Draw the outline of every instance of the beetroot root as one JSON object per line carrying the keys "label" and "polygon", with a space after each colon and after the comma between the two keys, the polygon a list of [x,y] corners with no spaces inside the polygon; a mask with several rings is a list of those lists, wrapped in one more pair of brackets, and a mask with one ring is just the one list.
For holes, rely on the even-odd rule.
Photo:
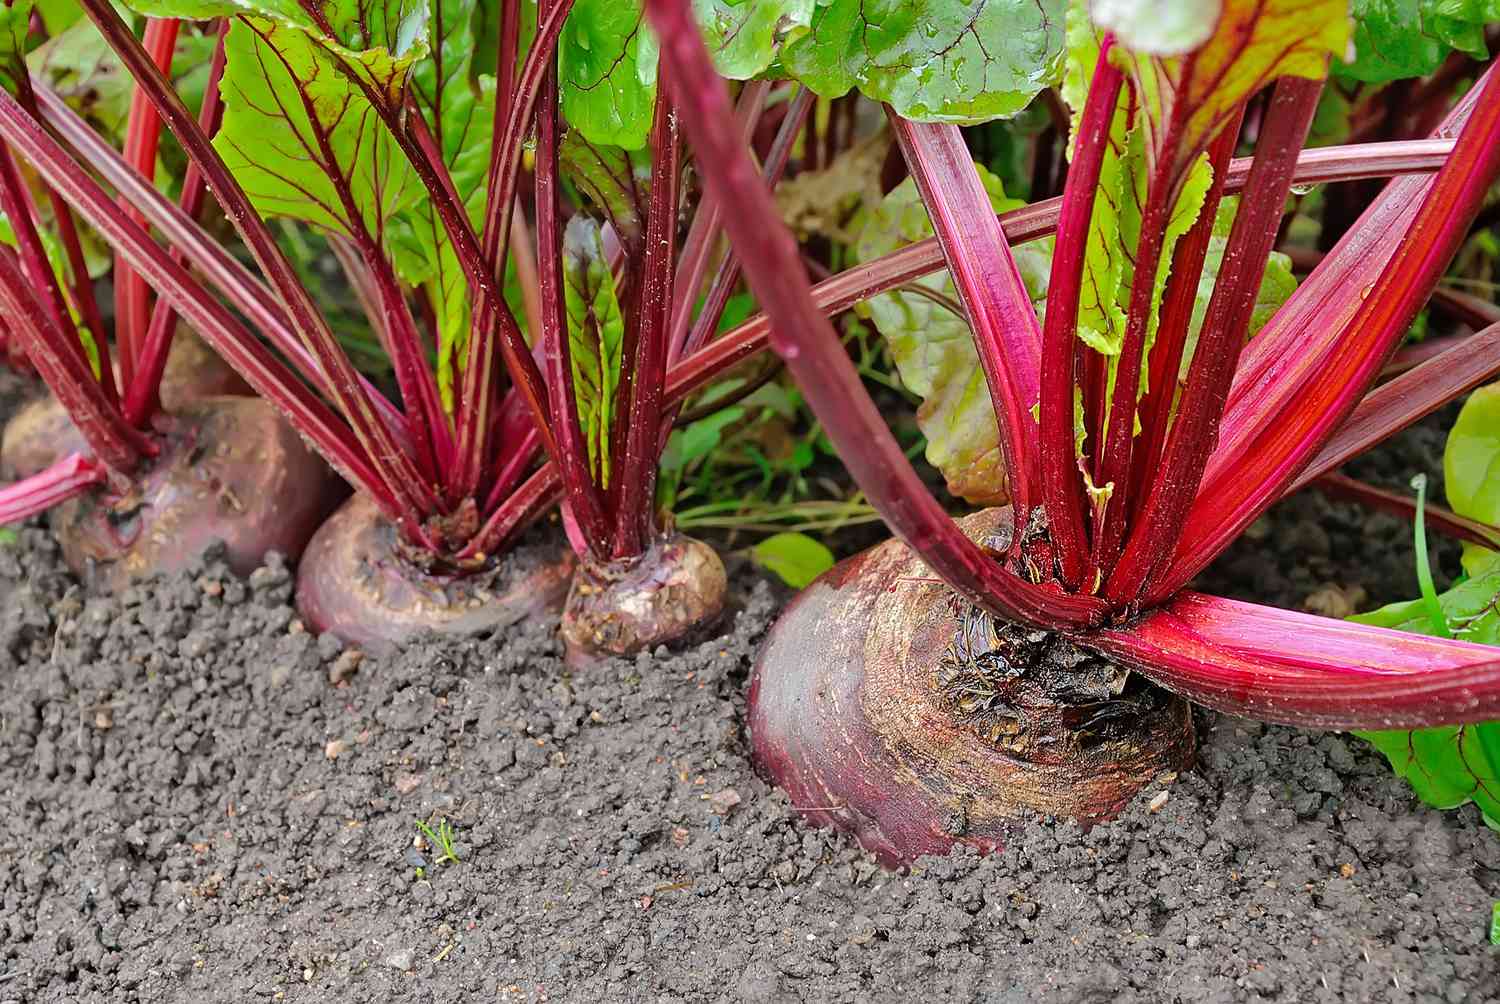
{"label": "beetroot root", "polygon": [[[811,584],[781,615],[753,669],[748,720],[757,765],[814,824],[847,830],[891,867],[925,854],[941,855],[960,842],[988,852],[1003,845],[1007,830],[1025,810],[1090,822],[1112,817],[1153,778],[1186,767],[1195,746],[1188,704],[1052,632],[998,622],[954,596],[901,541],[894,539],[844,561]],[[965,532],[983,544],[1009,525],[1009,509],[990,509],[961,521]]]}
{"label": "beetroot root", "polygon": [[575,574],[562,617],[561,630],[571,660],[576,663],[599,657],[624,656],[681,639],[717,621],[723,611],[728,583],[721,559],[708,544],[675,532],[654,543],[642,556],[602,565],[582,563]]}
{"label": "beetroot root", "polygon": [[309,538],[343,492],[342,482],[267,402],[255,397],[222,397],[200,400],[156,419],[163,451],[136,475],[124,494],[106,485],[63,504],[52,512],[52,524],[67,563],[91,585],[112,590],[141,575],[183,567],[215,539],[225,542],[227,563],[239,574],[249,574],[272,549],[295,561]]}
{"label": "beetroot root", "polygon": [[543,554],[512,554],[476,570],[442,573],[424,570],[408,557],[395,529],[368,498],[356,494],[322,525],[309,543],[298,571],[296,604],[302,617],[314,631],[329,631],[372,652],[382,652],[427,631],[451,635],[466,635],[510,625],[528,616],[555,612],[561,604],[573,572],[574,558],[561,541]]}
{"label": "beetroot root", "polygon": [[[0,443],[0,476],[8,480],[20,480],[43,470],[69,453],[86,451],[86,445],[67,413],[54,396],[48,394],[27,403],[6,424]],[[184,328],[174,338],[160,387],[160,396],[163,410],[173,414],[194,401],[212,397],[250,395],[251,391],[247,384],[200,339]]]}

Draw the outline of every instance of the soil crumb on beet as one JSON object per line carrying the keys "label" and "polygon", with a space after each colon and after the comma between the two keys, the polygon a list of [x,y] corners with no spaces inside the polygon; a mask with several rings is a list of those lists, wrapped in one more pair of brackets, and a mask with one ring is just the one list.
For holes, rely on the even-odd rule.
{"label": "soil crumb on beet", "polygon": [[[241,581],[210,557],[185,572],[100,598],[79,591],[46,532],[28,526],[0,555],[0,1003],[293,1001],[344,1004],[425,1001],[681,1002],[1368,1001],[1500,1001],[1500,958],[1487,942],[1490,906],[1500,895],[1500,839],[1469,809],[1427,811],[1361,741],[1201,715],[1202,762],[1169,786],[1149,788],[1117,822],[1092,828],[1037,818],[1003,854],[924,859],[908,876],[886,873],[844,839],[809,829],[750,770],[742,727],[749,662],[786,593],[732,563],[733,606],[724,636],[681,653],[647,655],[570,673],[551,622],[518,627],[496,637],[417,644],[390,658],[359,658],[303,630],[289,602],[292,575],[276,562]],[[459,863],[439,863],[415,823],[451,821]]]}

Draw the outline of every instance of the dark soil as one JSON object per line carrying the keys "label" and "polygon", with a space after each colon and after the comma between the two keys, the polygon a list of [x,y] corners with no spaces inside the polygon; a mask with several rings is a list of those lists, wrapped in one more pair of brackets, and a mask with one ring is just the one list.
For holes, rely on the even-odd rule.
{"label": "dark soil", "polygon": [[[497,637],[414,645],[392,658],[362,661],[303,630],[288,602],[291,574],[275,563],[242,582],[216,562],[106,598],[82,595],[43,530],[28,527],[0,556],[0,1002],[49,1002],[768,1001],[1500,1001],[1500,957],[1486,939],[1491,905],[1500,895],[1500,839],[1469,809],[1425,810],[1361,741],[1202,715],[1202,763],[1169,787],[1148,790],[1118,822],[1092,829],[1039,818],[1002,854],[923,860],[908,876],[886,873],[841,838],[807,829],[747,763],[743,699],[750,658],[785,594],[744,566],[730,567],[737,603],[724,636],[683,653],[567,670],[551,624],[530,624]],[[1329,584],[1380,601],[1413,595],[1404,525],[1310,495],[1279,507],[1205,579],[1214,588],[1294,606]],[[1421,433],[1383,456],[1387,480],[1432,467],[1440,441]],[[417,841],[417,821],[449,820],[456,833],[457,864]]]}

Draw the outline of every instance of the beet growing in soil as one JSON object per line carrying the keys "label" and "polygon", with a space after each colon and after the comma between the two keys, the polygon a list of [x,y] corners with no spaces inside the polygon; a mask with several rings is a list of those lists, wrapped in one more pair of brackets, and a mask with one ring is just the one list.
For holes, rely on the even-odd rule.
{"label": "beet growing in soil", "polygon": [[[1170,784],[1150,785],[1115,822],[1091,829],[1034,817],[1003,853],[922,859],[908,876],[886,872],[847,839],[811,829],[751,771],[743,726],[750,661],[787,595],[744,564],[730,564],[731,610],[724,635],[677,655],[611,661],[570,675],[553,624],[535,623],[487,637],[419,643],[361,662],[296,627],[289,569],[274,564],[240,580],[215,561],[99,599],[78,591],[48,534],[30,527],[0,553],[0,904],[0,1001],[66,1002],[705,1001],[902,1001],[921,991],[956,1001],[1087,1000],[1500,1000],[1500,962],[1485,939],[1490,905],[1500,893],[1500,847],[1470,806],[1447,814],[1421,808],[1376,752],[1358,740],[1200,714],[1198,764]],[[1250,596],[1295,606],[1327,582],[1366,588],[1372,604],[1410,593],[1388,570],[1410,564],[1408,527],[1306,494],[1272,510],[1255,561],[1233,552],[1210,573],[1219,592],[1263,582]],[[1363,477],[1436,467],[1436,436],[1421,428],[1364,462]],[[459,864],[413,846],[417,819],[452,821]],[[1355,562],[1345,542],[1368,529],[1390,555]]]}

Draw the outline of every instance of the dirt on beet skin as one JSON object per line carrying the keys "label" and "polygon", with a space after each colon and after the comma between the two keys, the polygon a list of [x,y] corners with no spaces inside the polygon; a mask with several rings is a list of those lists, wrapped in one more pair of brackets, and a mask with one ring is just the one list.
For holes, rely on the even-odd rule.
{"label": "dirt on beet skin", "polygon": [[[904,876],[883,871],[844,838],[809,829],[751,770],[743,728],[747,670],[786,592],[731,560],[733,607],[721,636],[689,650],[569,671],[551,622],[523,625],[495,637],[415,644],[387,659],[364,659],[302,629],[289,602],[293,577],[276,561],[241,581],[216,561],[106,597],[82,593],[44,530],[26,527],[0,555],[0,1002],[317,1002],[502,1001],[609,1002],[1440,1001],[1500,1001],[1500,955],[1487,942],[1491,905],[1500,895],[1500,841],[1472,809],[1426,810],[1360,740],[1201,715],[1201,761],[1193,771],[1144,792],[1119,821],[1084,832],[1071,823],[1035,818],[1002,854],[925,859]],[[1206,585],[1298,606],[1320,591],[1365,589],[1364,605],[1400,596],[1401,524],[1309,495],[1279,507],[1207,577]],[[1387,479],[1433,467],[1433,442],[1417,437],[1385,463]],[[455,831],[458,863],[440,863],[415,824],[447,819]],[[1363,561],[1339,549],[1373,541],[1393,556]]]}

